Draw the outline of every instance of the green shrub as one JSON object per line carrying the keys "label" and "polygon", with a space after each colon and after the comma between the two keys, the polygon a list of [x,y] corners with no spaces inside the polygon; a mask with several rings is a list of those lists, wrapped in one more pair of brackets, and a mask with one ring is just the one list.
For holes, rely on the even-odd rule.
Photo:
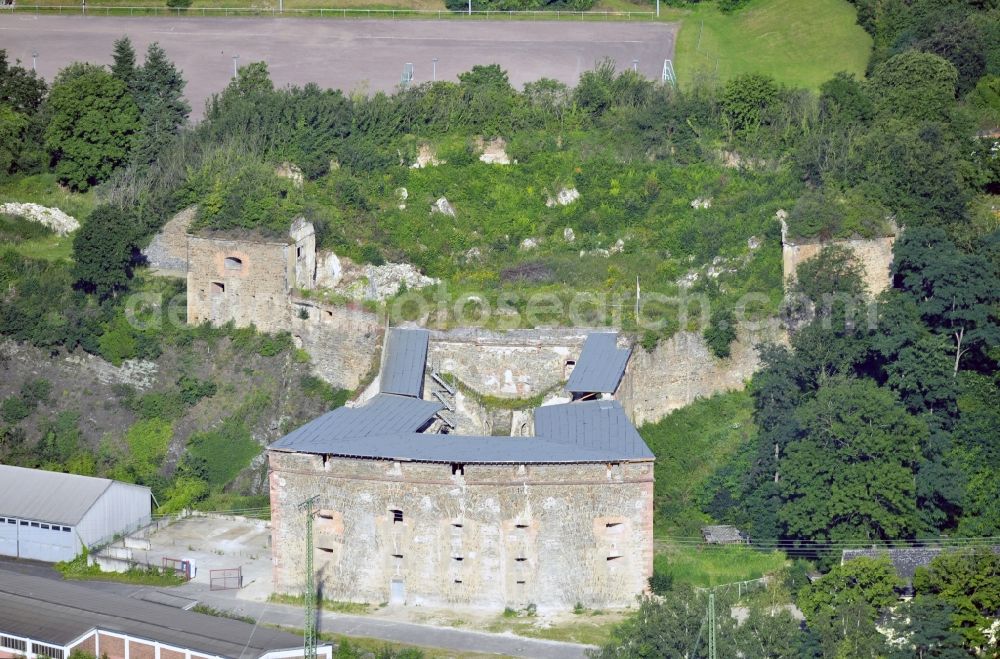
{"label": "green shrub", "polygon": [[654,574],[648,580],[650,591],[658,595],[664,595],[673,589],[673,575],[668,573],[654,571]]}
{"label": "green shrub", "polygon": [[185,9],[189,8],[192,4],[192,0],[166,0],[166,6],[170,8],[181,9]]}
{"label": "green shrub", "polygon": [[730,357],[731,352],[731,344],[737,337],[736,319],[731,307],[725,305],[713,311],[710,317],[710,324],[702,333],[712,354],[721,359]]}
{"label": "green shrub", "polygon": [[218,488],[227,484],[260,453],[260,447],[252,437],[244,414],[238,414],[226,419],[218,429],[193,434],[188,441],[185,467],[190,473],[207,482],[210,487]]}
{"label": "green shrub", "polygon": [[202,398],[213,397],[217,392],[218,386],[213,382],[190,377],[185,375],[180,378],[177,383],[179,390],[179,396],[181,401],[188,406],[192,406],[199,402]]}
{"label": "green shrub", "polygon": [[22,398],[11,396],[4,400],[0,408],[0,414],[5,422],[11,424],[15,424],[27,418],[32,413],[32,408],[27,405]]}
{"label": "green shrub", "polygon": [[116,366],[121,366],[124,360],[138,357],[137,341],[135,333],[123,316],[118,316],[107,325],[104,332],[100,337],[98,341],[101,356]]}
{"label": "green shrub", "polygon": [[154,476],[160,467],[165,456],[173,433],[173,427],[169,421],[159,418],[152,418],[139,421],[132,425],[125,435],[125,442],[129,449],[129,455],[127,463],[128,468],[140,482],[146,482]]}
{"label": "green shrub", "polygon": [[325,402],[330,409],[343,406],[347,401],[350,395],[349,390],[335,388],[323,380],[313,375],[303,375],[300,379],[300,386],[305,394],[319,399]]}

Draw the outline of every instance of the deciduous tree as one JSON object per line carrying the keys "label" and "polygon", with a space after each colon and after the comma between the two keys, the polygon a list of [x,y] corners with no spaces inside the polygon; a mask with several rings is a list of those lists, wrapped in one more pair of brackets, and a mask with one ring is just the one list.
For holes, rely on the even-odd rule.
{"label": "deciduous tree", "polygon": [[108,178],[113,170],[127,161],[133,144],[135,134],[141,125],[138,110],[123,83],[101,68],[93,65],[76,63],[59,73],[55,81],[49,99],[52,115],[45,133],[45,144],[55,164],[56,172],[60,179],[73,188],[82,191]]}
{"label": "deciduous tree", "polygon": [[784,501],[780,514],[790,536],[817,542],[854,540],[881,541],[910,537],[917,530],[914,474],[922,442],[926,441],[928,431],[925,423],[909,415],[892,392],[870,381],[839,378],[821,387],[815,397],[797,409],[796,416],[802,429],[802,438],[787,446],[785,459],[781,462],[782,478],[780,485]]}

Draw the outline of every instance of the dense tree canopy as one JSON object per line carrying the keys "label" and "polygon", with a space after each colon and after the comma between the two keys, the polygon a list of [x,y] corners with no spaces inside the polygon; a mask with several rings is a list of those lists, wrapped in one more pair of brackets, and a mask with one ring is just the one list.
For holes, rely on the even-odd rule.
{"label": "dense tree canopy", "polygon": [[141,125],[138,108],[128,93],[125,84],[101,68],[87,64],[74,64],[61,72],[55,81],[48,102],[51,113],[51,119],[45,131],[45,144],[55,164],[55,171],[61,180],[74,189],[85,190],[95,184],[107,179],[115,168],[127,162],[134,144],[135,136]]}

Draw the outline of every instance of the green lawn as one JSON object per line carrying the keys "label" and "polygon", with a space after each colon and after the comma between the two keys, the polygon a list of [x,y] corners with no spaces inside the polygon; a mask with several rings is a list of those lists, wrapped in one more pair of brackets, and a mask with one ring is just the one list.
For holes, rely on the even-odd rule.
{"label": "green lawn", "polygon": [[57,177],[53,174],[39,174],[27,176],[19,175],[0,183],[0,203],[9,202],[34,203],[50,207],[56,207],[81,221],[91,212],[96,203],[92,190],[82,194],[71,192],[58,184]]}
{"label": "green lawn", "polygon": [[872,45],[870,36],[855,22],[855,9],[845,0],[756,0],[745,9],[729,14],[721,13],[713,3],[703,3],[682,15],[674,62],[679,81],[685,86],[701,76],[724,80],[743,73],[759,72],[771,75],[782,83],[815,89],[839,70],[863,75]]}
{"label": "green lawn", "polygon": [[671,574],[676,582],[689,583],[699,587],[705,587],[756,579],[779,570],[788,563],[787,557],[780,551],[765,552],[739,546],[706,546],[702,547],[673,545],[665,547],[659,546],[654,561],[656,571]]}

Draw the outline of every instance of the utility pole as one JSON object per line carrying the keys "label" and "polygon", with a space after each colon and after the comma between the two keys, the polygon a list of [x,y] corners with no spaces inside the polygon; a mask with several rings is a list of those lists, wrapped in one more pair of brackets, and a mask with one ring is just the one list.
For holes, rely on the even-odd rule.
{"label": "utility pole", "polygon": [[709,659],[717,659],[716,640],[715,604],[714,591],[709,592],[708,615],[708,625],[709,629],[708,648]]}
{"label": "utility pole", "polygon": [[36,71],[36,67],[38,54],[37,50],[33,50],[32,55],[32,71]]}
{"label": "utility pole", "polygon": [[306,513],[306,568],[304,597],[305,603],[304,648],[303,659],[317,659],[316,599],[316,590],[314,572],[313,523],[314,504],[319,500],[317,494],[299,504],[298,508]]}
{"label": "utility pole", "polygon": [[436,67],[438,60],[437,56],[432,59],[432,81],[436,82]]}
{"label": "utility pole", "polygon": [[232,58],[233,60],[233,78],[236,79],[238,78],[238,65],[239,55],[235,53]]}

